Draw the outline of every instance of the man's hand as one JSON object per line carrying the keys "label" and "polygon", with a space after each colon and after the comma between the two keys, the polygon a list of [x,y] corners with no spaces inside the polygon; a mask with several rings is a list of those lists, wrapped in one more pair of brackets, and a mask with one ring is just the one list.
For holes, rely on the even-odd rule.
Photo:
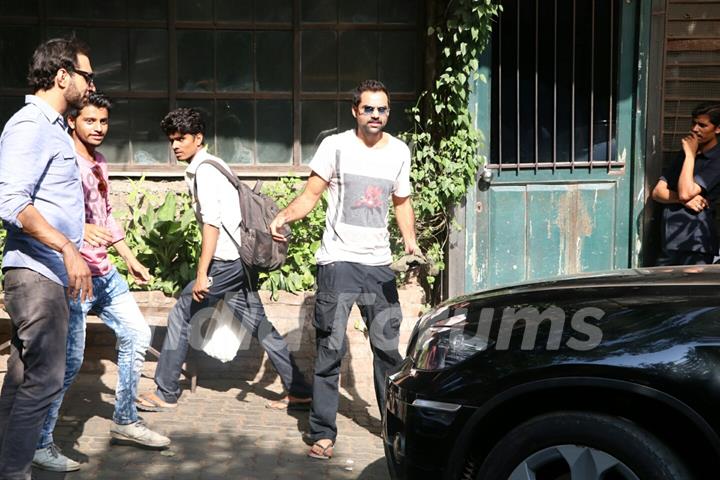
{"label": "man's hand", "polygon": [[199,302],[203,301],[209,293],[209,280],[207,274],[202,274],[198,273],[194,284],[192,293],[194,301]]}
{"label": "man's hand", "polygon": [[67,290],[69,298],[73,300],[79,299],[82,302],[93,299],[92,282],[91,273],[87,264],[73,243],[69,241],[61,249],[63,260],[68,276],[68,286]]}
{"label": "man's hand", "polygon": [[697,195],[687,202],[684,203],[684,206],[692,211],[698,213],[705,209],[709,207],[709,203],[707,199],[706,199],[701,195]]}
{"label": "man's hand", "polygon": [[682,144],[685,155],[694,157],[697,153],[699,146],[698,139],[696,135],[691,133],[682,139]]}
{"label": "man's hand", "polygon": [[414,238],[410,240],[403,239],[404,241],[405,253],[407,254],[416,255],[420,257],[424,256],[421,251]]}
{"label": "man's hand", "polygon": [[270,232],[274,240],[280,242],[287,242],[288,239],[286,235],[288,229],[286,226],[286,218],[281,211],[273,220],[270,225]]}
{"label": "man's hand", "polygon": [[136,282],[141,285],[147,284],[151,279],[152,277],[148,269],[143,265],[136,259],[125,262],[127,263],[129,273],[133,276]]}
{"label": "man's hand", "polygon": [[113,238],[109,230],[98,225],[85,223],[84,240],[93,247],[108,246],[112,243]]}

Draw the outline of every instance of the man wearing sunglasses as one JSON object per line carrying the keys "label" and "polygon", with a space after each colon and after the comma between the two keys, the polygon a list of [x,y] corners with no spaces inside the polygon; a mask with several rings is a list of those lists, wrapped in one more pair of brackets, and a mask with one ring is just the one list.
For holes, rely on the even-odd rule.
{"label": "man wearing sunglasses", "polygon": [[384,411],[384,383],[387,372],[402,360],[398,350],[400,324],[402,317],[394,275],[389,266],[392,261],[387,220],[389,207],[392,202],[406,252],[410,254],[420,254],[415,235],[409,173],[411,152],[403,142],[383,131],[390,113],[388,91],[380,81],[366,80],[357,87],[353,96],[352,114],[356,121],[355,129],[324,138],[309,166],[312,171],[304,190],[290,205],[276,216],[269,229],[277,241],[287,241],[279,231],[284,225],[304,217],[312,210],[325,190],[329,192],[325,229],[320,247],[316,255],[318,267],[315,318],[317,356],[315,363],[312,408],[310,416],[310,440],[314,443],[307,455],[325,460],[332,457],[337,433],[338,384],[341,361],[347,350],[345,332],[351,307],[357,304],[365,321],[374,358],[374,383],[379,410]]}
{"label": "man wearing sunglasses", "polygon": [[30,480],[32,460],[45,418],[52,402],[61,391],[63,383],[68,322],[68,298],[88,299],[92,297],[91,273],[79,252],[82,241],[84,221],[83,191],[72,141],[65,131],[64,113],[69,107],[82,108],[90,92],[94,91],[88,47],[74,38],[48,40],[36,49],[30,63],[28,80],[34,94],[25,96],[25,105],[7,123],[0,137],[0,216],[7,231],[2,267],[4,276],[5,305],[12,322],[12,346],[0,398],[0,480]]}
{"label": "man wearing sunglasses", "polygon": [[70,312],[67,343],[65,376],[62,393],[54,401],[46,418],[32,465],[45,470],[65,472],[77,470],[80,466],[77,462],[57,452],[54,446],[53,433],[64,394],[75,379],[82,365],[85,345],[85,324],[87,315],[91,309],[116,333],[118,340],[118,381],[115,393],[115,406],[110,436],[114,439],[145,447],[160,448],[170,445],[170,439],[151,430],[140,420],[134,403],[142,366],[151,336],[150,329],[132,295],[126,282],[109,260],[107,248],[112,245],[125,262],[130,273],[139,284],[147,283],[151,277],[149,271],[137,259],[124,241],[124,232],[114,219],[109,199],[107,164],[105,158],[97,149],[104,140],[109,128],[109,114],[113,104],[108,97],[99,93],[91,93],[83,109],[71,109],[67,115],[67,120],[75,146],[82,181],[85,203],[85,225],[83,246],[80,251],[92,274],[93,298],[85,301],[71,299],[69,303]]}

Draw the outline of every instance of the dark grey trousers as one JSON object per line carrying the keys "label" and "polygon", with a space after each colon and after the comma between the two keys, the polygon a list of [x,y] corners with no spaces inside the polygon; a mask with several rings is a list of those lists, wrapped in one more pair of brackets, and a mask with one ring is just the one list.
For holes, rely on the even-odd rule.
{"label": "dark grey trousers", "polygon": [[22,268],[13,268],[6,271],[4,279],[5,305],[12,322],[12,343],[7,372],[0,395],[0,480],[30,480],[31,464],[45,418],[52,402],[61,393],[65,368],[66,342],[68,323],[68,301],[65,288],[34,271]]}
{"label": "dark grey trousers", "polygon": [[669,251],[663,250],[658,258],[656,262],[657,266],[693,265],[708,265],[712,264],[715,255],[702,252],[691,252],[671,250]]}
{"label": "dark grey trousers", "polygon": [[389,371],[403,361],[398,351],[400,325],[402,318],[394,272],[387,266],[369,266],[346,262],[336,262],[318,267],[314,325],[316,329],[316,342],[317,354],[314,373],[312,409],[310,415],[310,436],[312,440],[327,439],[335,440],[337,435],[338,385],[341,362],[347,351],[346,326],[353,305],[357,303],[368,330],[368,334],[373,357],[374,386],[380,413],[384,415],[385,379]]}
{"label": "dark grey trousers", "polygon": [[[182,364],[185,360],[191,335],[200,335],[202,324],[218,301],[224,299],[226,307],[243,326],[248,331],[257,338],[277,371],[285,388],[291,395],[304,398],[310,396],[311,388],[291,356],[287,343],[268,320],[262,303],[256,291],[248,283],[241,260],[231,261],[223,261],[213,260],[209,269],[209,276],[213,278],[213,284],[209,289],[209,296],[201,303],[192,300],[192,289],[195,282],[190,282],[184,289],[168,317],[167,333],[156,369],[155,380],[158,396],[168,403],[175,403],[180,395],[179,378]],[[252,284],[256,285],[257,279],[256,275],[251,275]]]}

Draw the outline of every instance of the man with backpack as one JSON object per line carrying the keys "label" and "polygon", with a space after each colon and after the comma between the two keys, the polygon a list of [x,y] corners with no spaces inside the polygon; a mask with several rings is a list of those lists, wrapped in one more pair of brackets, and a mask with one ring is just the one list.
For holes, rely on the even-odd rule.
{"label": "man with backpack", "polygon": [[305,217],[315,206],[324,191],[328,192],[326,223],[321,245],[316,254],[318,267],[315,318],[317,356],[315,363],[312,406],[310,417],[310,439],[314,442],[308,456],[326,460],[332,457],[337,433],[338,386],[341,361],[347,350],[346,327],[351,308],[357,303],[367,327],[374,360],[374,381],[377,400],[381,413],[384,409],[385,376],[402,360],[398,351],[399,329],[402,319],[394,273],[389,266],[392,262],[388,228],[388,211],[391,200],[407,254],[421,255],[416,240],[411,196],[410,171],[410,151],[403,142],[383,131],[390,113],[387,88],[377,80],[365,80],[357,87],[353,96],[352,114],[356,121],[356,128],[327,137],[323,140],[309,165],[311,174],[303,191],[288,207],[279,213],[270,225],[271,234],[279,241],[286,240],[281,228],[289,223]]}
{"label": "man with backpack", "polygon": [[308,406],[310,402],[311,388],[298,368],[284,339],[269,322],[257,292],[257,273],[244,265],[238,247],[243,243],[243,225],[237,189],[220,169],[233,176],[231,169],[223,160],[208,153],[204,141],[205,125],[198,110],[190,108],[179,108],[170,112],[161,122],[161,128],[167,136],[177,160],[189,163],[185,171],[185,179],[191,195],[197,220],[201,226],[202,236],[201,254],[198,261],[196,279],[186,286],[168,317],[167,333],[158,362],[155,376],[156,390],[139,396],[137,406],[142,411],[167,411],[176,408],[181,391],[178,383],[182,365],[186,356],[194,318],[201,318],[205,310],[224,298],[227,310],[233,312],[234,317],[259,340],[280,377],[288,396],[279,401],[268,404],[270,408],[282,408]]}

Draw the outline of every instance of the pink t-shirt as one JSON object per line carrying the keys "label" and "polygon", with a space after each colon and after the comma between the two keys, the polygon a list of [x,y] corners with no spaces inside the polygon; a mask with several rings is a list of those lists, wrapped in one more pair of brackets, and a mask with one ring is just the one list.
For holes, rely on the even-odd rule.
{"label": "pink t-shirt", "polygon": [[[96,163],[92,162],[77,154],[83,188],[85,207],[85,223],[98,225],[108,229],[112,236],[112,243],[123,240],[125,236],[123,231],[112,216],[112,208],[108,199],[108,192],[109,184],[106,160],[103,155],[96,151],[94,155]],[[92,276],[101,276],[110,272],[112,267],[107,254],[106,246],[93,247],[83,240],[83,245],[80,252],[87,263],[91,272]]]}

